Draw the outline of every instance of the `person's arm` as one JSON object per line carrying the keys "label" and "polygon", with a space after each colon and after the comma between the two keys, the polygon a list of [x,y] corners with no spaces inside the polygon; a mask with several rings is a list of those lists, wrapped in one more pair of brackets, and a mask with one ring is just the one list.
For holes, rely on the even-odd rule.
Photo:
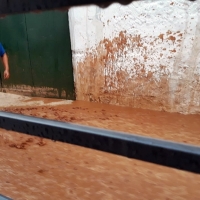
{"label": "person's arm", "polygon": [[4,53],[2,57],[2,61],[4,66],[4,79],[8,79],[10,75],[9,74],[9,68],[8,57],[6,53]]}
{"label": "person's arm", "polygon": [[8,79],[10,75],[9,74],[9,68],[8,57],[6,53],[4,48],[0,42],[0,56],[1,56],[4,67],[4,79]]}

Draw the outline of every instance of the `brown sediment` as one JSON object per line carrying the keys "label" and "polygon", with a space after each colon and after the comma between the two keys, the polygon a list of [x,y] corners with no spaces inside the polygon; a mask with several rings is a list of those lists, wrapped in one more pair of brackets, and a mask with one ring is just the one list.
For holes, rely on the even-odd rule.
{"label": "brown sediment", "polygon": [[[5,108],[1,110],[17,113],[55,120],[67,122],[71,122],[79,124],[108,129],[130,133],[133,133],[146,136],[151,137],[175,141],[185,143],[200,145],[200,115],[184,115],[176,113],[171,113],[148,110],[140,109],[96,103],[87,102],[81,101],[76,101],[71,104],[67,105],[52,106],[34,107],[27,107]],[[37,143],[41,146],[45,146],[45,144],[41,138]],[[29,139],[28,141],[23,141],[26,143],[35,143]],[[160,66],[163,71],[166,66]],[[151,72],[147,75],[151,78]],[[153,102],[155,97],[151,96]]]}
{"label": "brown sediment", "polygon": [[163,42],[164,39],[164,34],[160,34],[159,37]]}
{"label": "brown sediment", "polygon": [[[186,200],[191,199],[198,199],[200,195],[199,184],[200,186],[200,175],[153,164],[106,153],[77,146],[64,143],[56,142],[44,139],[46,145],[42,147],[34,144],[35,142],[31,143],[23,151],[16,149],[10,148],[8,144],[13,142],[19,143],[21,140],[25,141],[31,138],[30,136],[0,129],[0,134],[10,138],[8,143],[1,141],[0,148],[0,174],[1,180],[0,189],[2,194],[16,200],[21,199],[25,199],[32,200],[36,199],[40,200],[45,199],[51,200],[60,199],[67,199],[71,200],[78,199],[82,199],[86,200],[93,199],[99,200],[103,199],[138,200],[157,200],[182,199]],[[34,142],[39,139],[35,137],[32,137]]]}
{"label": "brown sediment", "polygon": [[[53,141],[5,130],[0,129],[0,172],[1,182],[0,187],[1,193],[14,199],[42,199],[86,199],[106,199],[137,200],[150,199],[164,200],[172,198],[174,199],[198,199],[200,195],[199,184],[200,186],[200,175],[169,168],[153,164],[106,153],[77,146]],[[101,128],[109,129],[142,135],[150,137],[158,138],[198,145],[200,145],[200,115],[183,115],[176,113],[170,113],[139,109],[135,109],[128,107],[114,106],[106,104],[94,103],[81,101],[77,101],[68,105],[33,107],[28,106],[24,107],[6,108],[2,110],[18,113],[51,119],[91,126]]]}
{"label": "brown sediment", "polygon": [[177,51],[174,49],[169,51],[175,53]]}
{"label": "brown sediment", "polygon": [[169,40],[170,40],[174,43],[176,39],[177,38],[173,36],[169,36],[168,39]]}

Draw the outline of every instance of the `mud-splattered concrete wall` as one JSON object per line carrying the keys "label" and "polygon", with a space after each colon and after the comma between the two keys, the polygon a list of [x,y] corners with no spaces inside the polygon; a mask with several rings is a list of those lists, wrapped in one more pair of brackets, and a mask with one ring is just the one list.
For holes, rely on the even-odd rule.
{"label": "mud-splattered concrete wall", "polygon": [[112,4],[109,8],[103,9],[95,6],[71,8],[69,12],[71,42],[73,55],[74,75],[77,99],[82,100],[101,102],[147,109],[164,110],[172,112],[191,113],[196,113],[200,112],[200,1],[193,2],[185,0],[162,1],[146,1],[134,2],[127,6],[116,4]]}

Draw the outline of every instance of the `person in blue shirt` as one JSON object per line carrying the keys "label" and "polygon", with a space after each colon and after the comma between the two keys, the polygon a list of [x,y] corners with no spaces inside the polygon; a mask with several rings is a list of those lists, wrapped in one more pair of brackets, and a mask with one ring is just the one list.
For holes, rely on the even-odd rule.
{"label": "person in blue shirt", "polygon": [[9,72],[9,68],[8,57],[4,48],[2,44],[0,42],[0,56],[2,59],[2,60],[4,67],[4,79],[8,79],[10,75]]}

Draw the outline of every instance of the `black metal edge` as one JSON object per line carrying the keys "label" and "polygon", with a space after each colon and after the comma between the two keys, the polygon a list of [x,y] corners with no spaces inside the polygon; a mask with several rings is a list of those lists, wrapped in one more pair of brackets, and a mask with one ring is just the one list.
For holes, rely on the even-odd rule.
{"label": "black metal edge", "polygon": [[0,194],[0,200],[13,200],[10,198],[5,196]]}
{"label": "black metal edge", "polygon": [[0,127],[5,129],[19,132],[36,136],[47,138],[52,140],[59,141],[81,146],[98,150],[123,156],[130,158],[137,159],[153,163],[170,167],[195,173],[200,173],[200,148],[196,146],[189,145],[145,137],[140,136],[132,134],[128,134],[109,130],[98,129],[96,128],[67,123],[44,119],[22,115],[12,113],[4,112],[0,112]]}
{"label": "black metal edge", "polygon": [[[60,9],[64,7],[67,8],[74,6],[93,5],[97,5],[104,8],[104,7],[108,7],[110,4],[115,3],[119,3],[123,5],[125,5],[129,4],[134,1],[142,1],[140,0],[92,0],[8,0],[0,0],[0,15],[23,13],[35,11],[42,11],[56,9]],[[190,1],[196,1],[194,0],[187,0]]]}
{"label": "black metal edge", "polygon": [[35,11],[42,11],[56,9],[69,8],[73,6],[95,5],[97,5],[103,8],[107,7],[113,3],[119,3],[123,5],[127,5],[133,1],[140,1],[138,0],[90,0],[13,0],[7,1],[9,0],[0,0],[0,15],[23,13]]}

